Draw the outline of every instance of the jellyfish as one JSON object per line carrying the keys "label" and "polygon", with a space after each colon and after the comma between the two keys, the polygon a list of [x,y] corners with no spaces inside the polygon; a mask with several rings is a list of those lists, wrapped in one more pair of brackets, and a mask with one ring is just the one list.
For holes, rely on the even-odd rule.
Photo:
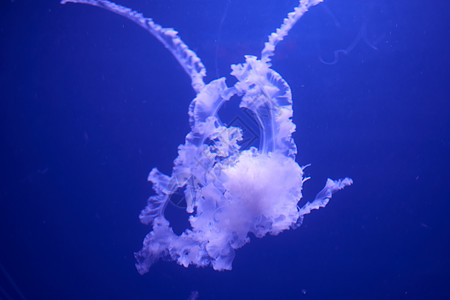
{"label": "jellyfish", "polygon": [[[236,251],[250,241],[250,236],[261,238],[267,235],[277,235],[285,230],[294,229],[301,225],[304,217],[312,211],[326,206],[333,193],[353,183],[351,178],[335,180],[328,179],[324,187],[313,200],[300,207],[303,183],[310,178],[304,176],[305,166],[301,167],[296,161],[297,148],[292,136],[296,126],[292,121],[293,114],[291,89],[283,77],[271,68],[271,58],[275,53],[276,46],[287,36],[289,31],[306,12],[323,0],[300,0],[298,5],[283,21],[280,27],[270,34],[259,57],[247,55],[242,63],[231,65],[231,75],[237,79],[236,83],[228,87],[224,77],[205,83],[206,69],[198,56],[180,38],[173,28],[165,28],[139,13],[106,0],[63,0],[63,4],[68,2],[88,4],[106,9],[123,16],[138,24],[159,40],[174,56],[189,76],[196,95],[190,104],[188,113],[191,131],[186,135],[185,142],[179,146],[171,175],[167,175],[154,168],[148,176],[155,194],[148,199],[147,205],[140,214],[140,221],[152,228],[143,241],[143,248],[135,254],[137,271],[142,274],[146,273],[153,264],[161,259],[172,260],[183,266],[212,267],[215,271],[231,270]],[[223,123],[218,113],[224,103],[233,98],[240,99],[239,107],[250,111],[259,125],[260,131],[259,146],[242,149],[240,143],[243,139],[243,129]],[[164,213],[171,196],[180,191],[184,193],[190,227],[180,234],[174,232]]]}

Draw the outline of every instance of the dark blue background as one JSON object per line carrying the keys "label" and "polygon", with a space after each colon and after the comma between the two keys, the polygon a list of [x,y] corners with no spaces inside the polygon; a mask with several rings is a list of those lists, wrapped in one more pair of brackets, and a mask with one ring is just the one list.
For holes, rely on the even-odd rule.
{"label": "dark blue background", "polygon": [[[187,108],[194,95],[188,78],[176,61],[156,39],[128,20],[97,8],[80,5],[59,5],[57,1],[14,0],[0,2],[0,168],[0,262],[3,267],[0,277],[0,298],[8,294],[19,300],[13,281],[27,299],[185,299],[196,289],[200,299],[450,299],[450,256],[449,183],[450,153],[449,22],[450,2],[443,0],[425,2],[417,0],[330,0],[311,10],[296,26],[277,50],[272,66],[291,84],[294,100],[295,139],[299,149],[297,160],[301,165],[312,163],[306,174],[313,178],[305,184],[304,201],[312,198],[328,178],[353,177],[354,185],[337,194],[326,208],[307,216],[301,229],[255,240],[237,251],[232,272],[216,272],[211,269],[184,268],[173,263],[159,262],[143,277],[135,271],[133,253],[138,250],[149,228],[139,223],[138,215],[152,191],[145,179],[152,166],[169,173],[178,146],[188,131]],[[147,0],[121,0],[121,4],[142,12],[164,26],[176,28],[185,42],[201,57],[208,71],[208,81],[229,74],[229,64],[242,62],[245,54],[258,54],[266,38],[298,2],[294,0]],[[178,209],[169,206],[168,216],[176,227],[185,224],[186,216]],[[324,64],[333,60],[333,51],[351,46],[357,44],[334,64]]]}

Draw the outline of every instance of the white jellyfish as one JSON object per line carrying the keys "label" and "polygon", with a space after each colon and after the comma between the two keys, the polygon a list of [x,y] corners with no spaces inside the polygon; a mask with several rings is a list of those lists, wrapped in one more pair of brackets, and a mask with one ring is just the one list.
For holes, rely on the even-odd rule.
{"label": "white jellyfish", "polygon": [[[104,8],[130,19],[151,33],[172,53],[192,80],[192,86],[197,94],[189,108],[191,130],[187,135],[184,144],[180,145],[171,176],[163,174],[155,168],[150,173],[148,179],[152,184],[156,195],[149,197],[147,205],[140,214],[141,221],[152,226],[143,243],[143,248],[135,254],[138,272],[144,275],[159,258],[168,258],[186,267],[190,265],[201,266],[211,265],[215,270],[231,270],[236,250],[249,242],[249,233],[261,239],[267,234],[276,235],[283,231],[300,226],[304,216],[313,210],[326,206],[333,193],[351,184],[352,179],[329,180],[313,201],[299,207],[303,184],[308,178],[303,178],[303,170],[294,159],[297,151],[292,135],[296,127],[292,120],[292,100],[290,87],[278,73],[271,69],[270,57],[274,55],[276,46],[309,8],[321,2],[321,0],[300,0],[298,5],[284,20],[281,26],[269,36],[260,57],[246,55],[244,63],[233,65],[231,74],[238,80],[233,86],[228,87],[223,77],[205,84],[203,79],[206,74],[205,67],[197,56],[178,36],[176,31],[170,28],[164,28],[137,12],[105,0],[66,0],[61,2],[84,3]],[[242,131],[239,127],[227,126],[221,122],[218,113],[223,103],[230,100],[233,95],[241,98],[240,107],[251,111],[260,127],[260,146],[241,150]],[[190,227],[179,235],[175,234],[164,215],[164,211],[171,196],[179,190],[183,190],[186,201]]]}

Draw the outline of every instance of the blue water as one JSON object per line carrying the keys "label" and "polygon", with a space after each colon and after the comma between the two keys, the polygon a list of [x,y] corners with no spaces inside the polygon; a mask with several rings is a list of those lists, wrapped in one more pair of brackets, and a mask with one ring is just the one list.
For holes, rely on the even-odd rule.
{"label": "blue water", "polygon": [[[256,239],[237,251],[232,271],[217,272],[210,269],[184,268],[172,262],[159,262],[143,277],[135,270],[133,253],[141,248],[143,238],[150,228],[140,223],[137,217],[153,190],[145,178],[155,165],[163,172],[169,173],[178,148],[189,129],[187,111],[194,94],[189,78],[168,51],[152,36],[128,20],[97,8],[73,4],[61,5],[56,1],[15,0],[0,2],[0,123],[1,136],[0,233],[0,299],[186,299],[196,290],[200,299],[450,299],[450,257],[449,181],[450,155],[450,63],[448,35],[450,5],[448,1],[329,0],[308,12],[280,45],[273,60],[273,69],[282,75],[292,88],[299,165],[312,164],[305,174],[313,178],[305,184],[304,201],[312,198],[328,178],[352,177],[354,184],[335,195],[327,207],[305,217],[302,227],[276,236]],[[230,73],[230,64],[243,62],[244,54],[258,55],[267,37],[296,4],[295,0],[192,0],[121,0],[120,4],[136,9],[164,26],[177,28],[181,37],[202,59],[208,71],[207,82]],[[172,204],[166,214],[179,233],[187,225],[186,213]],[[225,114],[237,113],[231,102]]]}

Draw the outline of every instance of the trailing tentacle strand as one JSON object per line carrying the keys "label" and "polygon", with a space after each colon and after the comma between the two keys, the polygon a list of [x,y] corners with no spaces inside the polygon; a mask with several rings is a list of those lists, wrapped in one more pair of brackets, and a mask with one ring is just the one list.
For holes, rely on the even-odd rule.
{"label": "trailing tentacle strand", "polygon": [[282,24],[277,30],[268,36],[268,42],[266,42],[261,54],[261,61],[268,63],[270,61],[270,57],[275,54],[275,49],[278,43],[283,40],[285,36],[287,36],[289,31],[304,14],[310,7],[314,6],[323,1],[324,0],[300,0],[299,5],[295,7],[294,11],[289,13],[287,17],[284,19]]}
{"label": "trailing tentacle strand", "polygon": [[206,70],[200,59],[194,51],[190,50],[188,46],[184,43],[178,35],[177,31],[171,28],[165,28],[156,23],[150,18],[146,18],[140,13],[133,10],[106,0],[64,0],[60,2],[64,4],[69,2],[74,3],[88,4],[94,6],[103,8],[122,16],[123,16],[134,22],[149,32],[159,40],[173,55],[191,78],[194,90],[198,93],[204,86],[203,76],[206,76]]}

